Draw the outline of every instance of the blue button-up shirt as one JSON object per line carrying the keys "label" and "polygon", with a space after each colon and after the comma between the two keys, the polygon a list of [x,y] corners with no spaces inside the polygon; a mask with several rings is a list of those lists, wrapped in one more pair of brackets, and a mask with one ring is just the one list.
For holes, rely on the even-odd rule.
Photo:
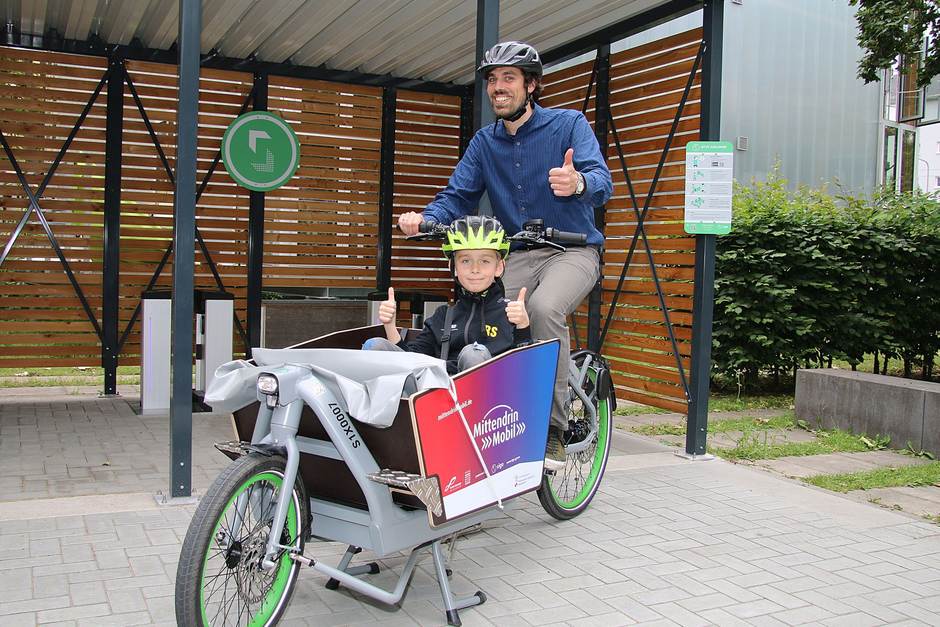
{"label": "blue button-up shirt", "polygon": [[[519,231],[526,220],[542,218],[546,226],[566,231],[587,233],[587,244],[602,245],[604,238],[595,226],[593,207],[605,204],[613,191],[611,176],[592,129],[581,112],[567,109],[545,109],[535,104],[533,114],[514,134],[509,136],[501,120],[480,129],[474,136],[444,190],[440,192],[423,212],[426,219],[444,223],[475,212],[483,191],[487,192],[496,217],[510,235]],[[556,197],[548,183],[549,169],[562,166],[565,152],[573,147],[573,164],[584,177],[587,189],[582,196]]]}

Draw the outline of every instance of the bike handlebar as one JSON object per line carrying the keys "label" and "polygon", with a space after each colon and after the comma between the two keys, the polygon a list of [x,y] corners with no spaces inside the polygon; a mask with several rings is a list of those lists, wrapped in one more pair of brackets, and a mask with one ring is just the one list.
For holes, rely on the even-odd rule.
{"label": "bike handlebar", "polygon": [[[540,219],[523,224],[523,230],[507,238],[509,241],[519,243],[526,247],[548,246],[564,251],[564,245],[582,245],[586,244],[587,234],[581,233],[564,231],[550,227],[543,227]],[[417,239],[445,239],[449,225],[432,221],[425,221],[419,224],[419,234],[411,237]]]}

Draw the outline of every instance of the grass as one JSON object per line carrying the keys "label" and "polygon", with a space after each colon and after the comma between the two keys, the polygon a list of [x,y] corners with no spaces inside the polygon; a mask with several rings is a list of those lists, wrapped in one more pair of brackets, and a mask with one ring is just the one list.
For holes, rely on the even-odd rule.
{"label": "grass", "polygon": [[[770,409],[789,409],[793,407],[794,400],[792,395],[776,394],[755,395],[738,397],[736,394],[712,393],[709,400],[709,412],[748,411]],[[616,415],[629,416],[675,413],[667,410],[645,405],[622,404],[616,410]]]}
{"label": "grass", "polygon": [[733,448],[709,448],[710,452],[732,461],[750,461],[795,456],[806,456],[842,452],[860,452],[884,448],[888,442],[884,438],[860,436],[839,430],[822,430],[814,432],[816,440],[805,442],[775,442],[768,431],[760,433],[751,430],[743,435]]}
{"label": "grass", "polygon": [[[68,387],[93,386],[102,384],[104,375],[103,367],[32,367],[30,368],[0,368],[0,388],[27,387],[56,387],[61,386]],[[140,366],[119,366],[117,370],[117,384],[122,385],[134,385],[139,384],[140,376]]]}
{"label": "grass", "polygon": [[897,467],[889,467],[853,473],[811,476],[803,480],[807,483],[833,491],[842,492],[880,488],[905,486],[912,487],[930,485],[940,485],[940,460],[921,465]]}
{"label": "grass", "polygon": [[[753,430],[790,429],[796,425],[792,414],[788,413],[783,415],[766,418],[746,417],[711,421],[708,425],[708,432],[714,434],[740,431],[745,432]],[[665,435],[685,435],[686,427],[684,423],[679,424],[661,424],[643,425],[632,428],[632,431],[648,436]]]}

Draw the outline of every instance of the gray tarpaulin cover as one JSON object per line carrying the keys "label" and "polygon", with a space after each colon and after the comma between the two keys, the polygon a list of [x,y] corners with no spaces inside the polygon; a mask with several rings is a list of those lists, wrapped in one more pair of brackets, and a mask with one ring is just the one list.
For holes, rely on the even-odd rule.
{"label": "gray tarpaulin cover", "polygon": [[309,368],[332,393],[344,400],[350,414],[359,421],[380,427],[389,427],[398,411],[398,402],[407,383],[409,393],[426,389],[450,387],[450,381],[444,361],[421,354],[403,352],[338,349],[273,349],[255,348],[252,352],[256,365],[243,361],[232,361],[219,367],[208,387],[204,401],[216,411],[229,413],[256,401],[256,377],[271,366],[291,364]]}

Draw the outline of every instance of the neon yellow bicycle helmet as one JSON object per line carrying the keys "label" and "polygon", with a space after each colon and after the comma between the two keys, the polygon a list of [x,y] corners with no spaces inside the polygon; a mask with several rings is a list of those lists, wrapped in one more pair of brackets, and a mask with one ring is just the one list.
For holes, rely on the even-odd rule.
{"label": "neon yellow bicycle helmet", "polygon": [[504,230],[499,221],[489,216],[468,216],[455,220],[448,229],[446,235],[446,241],[441,248],[448,259],[452,259],[457,250],[471,250],[488,249],[497,251],[503,259],[508,255],[510,246]]}

